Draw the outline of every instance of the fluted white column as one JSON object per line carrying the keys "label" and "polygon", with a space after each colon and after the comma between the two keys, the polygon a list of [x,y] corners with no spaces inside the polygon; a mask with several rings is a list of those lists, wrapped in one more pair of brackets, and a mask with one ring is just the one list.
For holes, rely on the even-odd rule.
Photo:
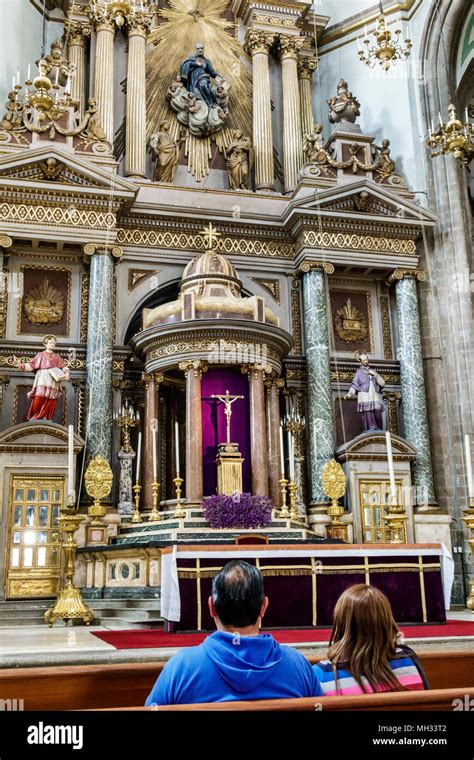
{"label": "fluted white column", "polygon": [[137,22],[131,22],[129,28],[129,45],[128,49],[126,126],[126,161],[125,172],[127,176],[139,178],[146,176],[146,100],[145,77],[145,51],[147,31],[145,24]]}
{"label": "fluted white column", "polygon": [[114,41],[115,25],[113,21],[105,19],[96,23],[96,53],[94,87],[94,95],[97,101],[100,123],[105,132],[108,141],[113,143],[114,133],[114,122],[113,118],[114,102],[113,92],[114,84]]}
{"label": "fluted white column", "polygon": [[68,56],[70,65],[73,67],[73,75],[71,81],[71,96],[74,101],[78,101],[81,116],[84,114],[86,102],[86,79],[85,72],[86,64],[85,49],[87,36],[89,36],[91,31],[90,27],[84,24],[72,23],[69,29]]}
{"label": "fluted white column", "polygon": [[317,58],[312,56],[300,57],[298,64],[299,86],[301,113],[302,131],[302,135],[313,133],[314,121],[312,97],[312,77],[317,65]]}
{"label": "fluted white column", "polygon": [[249,30],[246,41],[245,48],[252,58],[253,72],[253,135],[255,159],[255,190],[274,189],[274,170],[272,124],[269,67],[269,50],[275,39],[275,35]]}
{"label": "fluted white column", "polygon": [[302,136],[302,128],[297,64],[299,51],[303,45],[303,39],[280,35],[280,53],[282,73],[283,126],[283,153],[284,187],[286,193],[294,190],[296,186],[298,173],[303,163]]}

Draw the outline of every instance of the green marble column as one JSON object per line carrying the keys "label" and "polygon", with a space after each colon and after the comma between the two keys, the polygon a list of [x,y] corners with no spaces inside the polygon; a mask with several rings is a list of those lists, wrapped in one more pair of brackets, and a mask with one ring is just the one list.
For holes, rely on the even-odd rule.
{"label": "green marble column", "polygon": [[308,385],[307,414],[308,449],[310,501],[313,506],[326,504],[328,500],[323,491],[321,477],[323,467],[334,455],[334,428],[330,372],[330,352],[327,307],[326,273],[332,273],[334,269],[333,265],[313,266],[303,264],[302,268],[305,273],[303,277],[304,326],[305,336]]}
{"label": "green marble column", "polygon": [[433,478],[423,366],[417,292],[417,279],[425,279],[424,273],[417,271],[396,270],[391,279],[395,284],[398,326],[401,396],[401,406],[403,419],[404,437],[416,448],[417,456],[413,466],[413,478],[416,491],[415,496],[416,503],[420,506],[436,506]]}
{"label": "green marble column", "polygon": [[111,463],[112,449],[112,364],[114,336],[113,331],[114,290],[113,286],[114,270],[113,258],[121,255],[121,248],[87,244],[84,250],[90,259],[86,376],[86,464],[95,456],[100,455]]}

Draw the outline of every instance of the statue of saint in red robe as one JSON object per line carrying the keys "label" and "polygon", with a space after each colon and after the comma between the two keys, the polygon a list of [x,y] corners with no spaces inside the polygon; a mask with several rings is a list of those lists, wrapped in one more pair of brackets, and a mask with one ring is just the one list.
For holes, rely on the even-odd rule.
{"label": "statue of saint in red robe", "polygon": [[69,371],[60,355],[54,351],[58,340],[52,335],[47,335],[43,340],[45,350],[38,352],[31,361],[25,363],[16,358],[17,367],[22,371],[35,372],[35,378],[32,390],[26,395],[32,400],[27,415],[27,420],[53,420],[58,398],[62,397],[61,380],[55,378],[53,374],[60,375],[61,371],[65,374],[61,379],[69,380]]}

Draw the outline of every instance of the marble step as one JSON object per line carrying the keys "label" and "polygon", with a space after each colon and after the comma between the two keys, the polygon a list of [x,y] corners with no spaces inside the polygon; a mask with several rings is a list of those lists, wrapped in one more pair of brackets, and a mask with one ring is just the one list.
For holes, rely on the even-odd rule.
{"label": "marble step", "polygon": [[123,607],[109,608],[102,610],[98,609],[95,604],[90,605],[94,611],[101,620],[112,618],[126,619],[132,621],[142,622],[157,621],[162,621],[160,609],[153,609],[149,610],[143,609],[132,609]]}
{"label": "marble step", "polygon": [[45,625],[44,620],[44,614],[47,609],[53,605],[54,599],[37,601],[33,600],[24,601],[20,600],[9,600],[0,602],[0,628],[6,627],[27,626],[36,626]]}
{"label": "marble step", "polygon": [[88,599],[86,603],[96,611],[104,611],[119,608],[121,610],[138,611],[142,610],[149,611],[160,611],[161,605],[160,599],[149,598],[143,599],[134,599],[109,598],[105,599]]}
{"label": "marble step", "polygon": [[114,630],[147,629],[163,628],[163,619],[160,618],[147,620],[132,620],[128,617],[102,616],[93,622],[96,625],[100,625],[108,629]]}

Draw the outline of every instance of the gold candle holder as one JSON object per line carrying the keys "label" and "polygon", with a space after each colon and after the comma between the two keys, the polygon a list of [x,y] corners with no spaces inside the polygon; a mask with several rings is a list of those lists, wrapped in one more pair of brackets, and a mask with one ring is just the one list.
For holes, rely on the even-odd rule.
{"label": "gold candle holder", "polygon": [[183,508],[181,502],[181,487],[184,481],[180,476],[179,472],[178,472],[173,482],[175,486],[176,496],[176,508],[174,516],[176,518],[186,518],[186,512]]}
{"label": "gold candle holder", "polygon": [[152,510],[149,515],[149,521],[153,522],[156,521],[160,521],[160,513],[158,509],[158,498],[160,486],[158,482],[154,481],[152,485],[153,495],[153,506]]}
{"label": "gold candle holder", "polygon": [[[469,497],[468,502],[468,509],[464,511],[463,521],[466,525],[470,532],[469,544],[474,557],[474,497]],[[474,577],[471,581],[470,591],[466,603],[466,607],[474,613]]]}
{"label": "gold candle holder", "polygon": [[289,498],[290,503],[289,518],[293,521],[297,521],[298,515],[296,508],[296,495],[297,487],[295,481],[291,480],[288,486]]}
{"label": "gold candle holder", "polygon": [[71,619],[81,619],[87,626],[93,621],[94,615],[93,611],[84,604],[80,589],[74,586],[73,580],[77,546],[74,535],[85,516],[68,507],[66,510],[62,510],[58,519],[58,525],[61,535],[66,534],[66,540],[62,539],[62,547],[65,559],[65,575],[66,581],[64,586],[60,591],[54,606],[45,611],[44,620],[51,628],[58,619],[63,619],[65,624]]}
{"label": "gold candle holder", "polygon": [[396,496],[392,496],[392,502],[389,507],[385,520],[388,524],[390,532],[390,538],[389,543],[399,544],[402,543],[406,543],[406,528],[405,524],[408,519],[408,517],[402,505],[399,505]]}
{"label": "gold candle holder", "polygon": [[282,507],[278,514],[278,517],[288,519],[290,515],[287,504],[287,486],[289,481],[286,478],[283,472],[281,478],[279,481],[281,487],[282,501]]}
{"label": "gold candle holder", "polygon": [[135,507],[131,522],[134,523],[141,523],[142,520],[139,509],[140,495],[142,487],[137,481],[133,487],[135,503]]}

